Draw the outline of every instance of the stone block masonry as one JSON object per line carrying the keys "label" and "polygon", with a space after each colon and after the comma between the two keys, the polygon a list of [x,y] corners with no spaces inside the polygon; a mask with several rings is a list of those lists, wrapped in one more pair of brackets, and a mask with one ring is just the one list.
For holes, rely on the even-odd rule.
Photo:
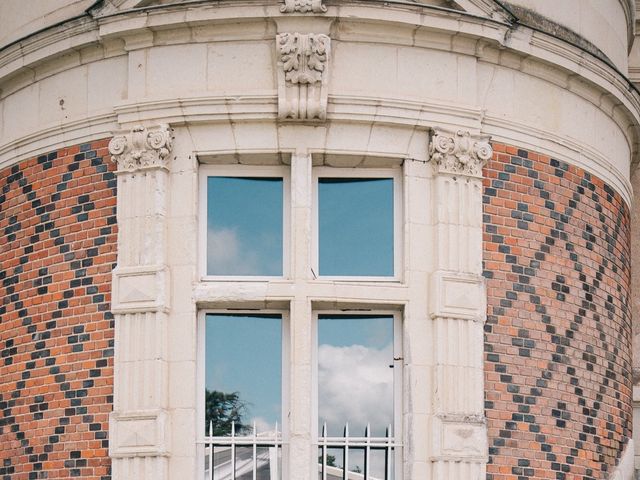
{"label": "stone block masonry", "polygon": [[546,156],[495,143],[493,158],[485,168],[483,207],[484,267],[488,296],[487,321],[485,327],[485,404],[489,436],[489,460],[487,480],[520,480],[529,479],[592,480],[609,478],[632,434],[630,276],[630,210],[619,194],[601,180],[581,169]]}
{"label": "stone block masonry", "polygon": [[111,273],[116,261],[116,189],[115,166],[109,159],[106,139],[62,149],[29,159],[0,171],[0,476],[3,480],[50,479],[74,477],[91,480],[110,480],[110,461],[108,457],[108,416],[112,408],[113,382],[113,318],[110,312]]}

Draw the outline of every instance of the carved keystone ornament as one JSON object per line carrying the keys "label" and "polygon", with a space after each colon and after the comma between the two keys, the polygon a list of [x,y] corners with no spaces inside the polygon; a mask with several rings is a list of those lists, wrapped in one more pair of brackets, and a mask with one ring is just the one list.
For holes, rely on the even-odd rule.
{"label": "carved keystone ornament", "polygon": [[293,13],[295,12],[306,13],[310,12],[315,13],[326,13],[327,9],[326,6],[323,5],[322,0],[284,0],[284,5],[282,5],[280,9],[282,13]]}
{"label": "carved keystone ornament", "polygon": [[155,168],[167,168],[168,157],[173,145],[173,131],[169,125],[163,124],[153,127],[136,126],[129,131],[113,137],[108,146],[109,152],[112,156],[112,160],[117,163],[119,172],[131,172],[139,170]]}
{"label": "carved keystone ornament", "polygon": [[321,120],[326,119],[327,97],[327,89],[326,82],[330,51],[330,39],[327,35],[321,34],[284,33],[278,35],[276,45],[279,65],[278,106],[278,115],[280,119]]}
{"label": "carved keystone ornament", "polygon": [[437,166],[439,173],[446,173],[481,178],[483,165],[491,158],[493,151],[489,143],[489,136],[473,136],[467,131],[459,130],[455,132],[434,128],[429,149],[430,158]]}

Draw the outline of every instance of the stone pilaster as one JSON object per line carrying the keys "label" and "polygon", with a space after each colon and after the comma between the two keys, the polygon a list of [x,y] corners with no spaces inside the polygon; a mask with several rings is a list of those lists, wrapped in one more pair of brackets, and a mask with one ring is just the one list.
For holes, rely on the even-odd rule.
{"label": "stone pilaster", "polygon": [[432,433],[432,478],[463,478],[471,480],[484,479],[487,459],[487,434],[484,416],[483,339],[483,324],[486,314],[486,295],[482,274],[482,167],[491,156],[492,150],[487,137],[474,136],[464,131],[450,131],[435,129],[432,135],[429,153],[434,172],[433,217],[434,221],[436,264],[431,280],[430,313],[433,325],[434,391]]}
{"label": "stone pilaster", "polygon": [[168,407],[167,326],[167,315],[169,307],[169,273],[166,256],[167,247],[166,226],[169,175],[168,171],[173,139],[172,130],[167,124],[153,127],[139,126],[127,131],[120,132],[110,141],[109,150],[118,167],[118,197],[117,201],[118,241],[118,261],[113,273],[113,312],[115,316],[115,363],[114,410],[110,418],[110,452],[114,480],[135,479],[168,479],[169,429]]}

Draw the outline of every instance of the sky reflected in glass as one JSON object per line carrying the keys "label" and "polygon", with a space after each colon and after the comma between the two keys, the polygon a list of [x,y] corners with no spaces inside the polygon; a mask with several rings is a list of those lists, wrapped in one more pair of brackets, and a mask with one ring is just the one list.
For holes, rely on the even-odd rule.
{"label": "sky reflected in glass", "polygon": [[319,267],[320,275],[329,276],[394,276],[394,241],[393,178],[320,178],[318,188],[319,204],[318,208],[319,224]]}
{"label": "sky reflected in glass", "polygon": [[207,275],[282,276],[283,270],[283,179],[262,177],[207,177]]}
{"label": "sky reflected in glass", "polygon": [[282,372],[282,318],[278,315],[239,315],[206,314],[206,342],[205,385],[207,390],[215,390],[227,393],[237,392],[240,400],[246,405],[246,413],[242,422],[251,426],[255,420],[258,432],[273,432],[277,421],[281,428]]}
{"label": "sky reflected in glass", "polygon": [[329,436],[338,436],[343,434],[345,424],[349,422],[350,436],[363,436],[367,424],[371,424],[371,436],[384,436],[388,426],[393,424],[393,369],[389,367],[393,364],[393,316],[319,315],[318,322],[318,426],[320,434],[326,421]]}

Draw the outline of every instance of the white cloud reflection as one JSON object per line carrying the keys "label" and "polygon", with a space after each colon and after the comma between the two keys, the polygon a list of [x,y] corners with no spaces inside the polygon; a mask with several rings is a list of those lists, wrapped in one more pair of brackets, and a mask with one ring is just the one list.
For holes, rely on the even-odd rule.
{"label": "white cloud reflection", "polygon": [[362,345],[340,346],[321,344],[318,350],[319,429],[326,420],[330,436],[341,435],[345,422],[349,423],[350,435],[363,436],[366,425],[370,423],[372,436],[383,436],[387,426],[393,423],[393,371],[389,366],[392,362],[393,352],[391,343],[381,349],[369,348]]}
{"label": "white cloud reflection", "polygon": [[235,229],[222,229],[216,230],[209,228],[207,238],[207,272],[211,274],[222,275],[255,275],[260,274],[260,260],[259,255],[255,252],[247,251],[247,249],[242,247],[241,242]]}

